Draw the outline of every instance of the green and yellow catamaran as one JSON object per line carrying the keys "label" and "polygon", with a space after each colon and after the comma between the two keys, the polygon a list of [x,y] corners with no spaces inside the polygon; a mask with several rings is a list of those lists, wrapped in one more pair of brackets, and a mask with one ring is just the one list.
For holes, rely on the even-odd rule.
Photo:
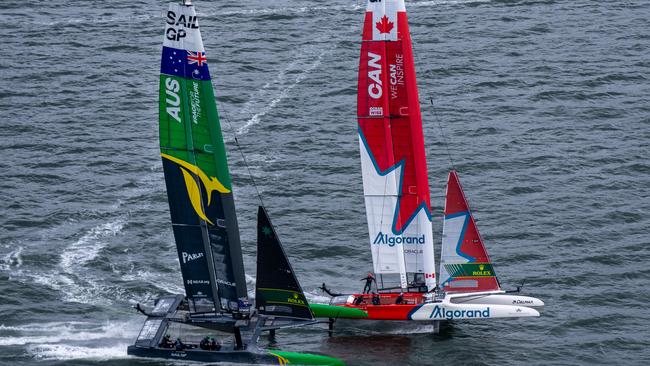
{"label": "green and yellow catamaran", "polygon": [[161,63],[159,116],[160,148],[174,235],[186,294],[165,296],[157,300],[152,310],[145,310],[138,305],[137,309],[148,317],[134,345],[128,347],[128,354],[135,356],[213,362],[294,365],[344,365],[339,359],[319,355],[259,349],[257,343],[262,332],[315,323],[314,316],[295,276],[265,209],[260,206],[258,214],[258,246],[256,303],[253,309],[249,302],[230,174],[205,51],[194,6],[187,0],[180,3],[171,3],[165,17],[166,24]]}

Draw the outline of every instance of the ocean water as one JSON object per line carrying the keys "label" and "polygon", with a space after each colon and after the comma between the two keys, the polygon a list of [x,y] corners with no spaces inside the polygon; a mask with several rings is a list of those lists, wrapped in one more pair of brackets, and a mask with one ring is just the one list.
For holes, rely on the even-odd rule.
{"label": "ocean water", "polygon": [[[274,345],[282,349],[330,354],[355,365],[488,365],[647,364],[650,360],[650,237],[650,77],[650,4],[646,1],[440,1],[407,1],[421,101],[434,214],[434,235],[439,246],[445,177],[452,165],[458,170],[502,285],[510,288],[526,280],[525,293],[544,299],[547,305],[539,319],[456,322],[434,337],[427,324],[402,324],[372,328],[352,326],[339,328],[331,339],[321,327],[279,333]],[[125,348],[134,341],[143,320],[130,306],[183,290],[172,235],[157,139],[157,90],[165,1],[27,0],[1,4],[0,112],[0,365],[164,365],[172,363],[129,358]],[[361,181],[356,130],[356,78],[364,2],[287,0],[196,1],[228,148],[249,283],[254,289],[256,192],[233,138],[237,136],[261,194],[310,301],[327,300],[317,288],[324,281],[339,291],[360,290],[360,279],[371,266]]]}

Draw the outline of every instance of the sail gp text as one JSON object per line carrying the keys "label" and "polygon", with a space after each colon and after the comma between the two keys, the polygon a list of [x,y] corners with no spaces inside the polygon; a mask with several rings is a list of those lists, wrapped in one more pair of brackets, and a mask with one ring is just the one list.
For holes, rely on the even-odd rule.
{"label": "sail gp text", "polygon": [[451,320],[459,318],[490,318],[490,307],[487,307],[483,310],[448,310],[436,305],[433,310],[429,318],[436,319],[442,319]]}
{"label": "sail gp text", "polygon": [[394,236],[386,234],[379,232],[372,243],[378,245],[382,244],[386,244],[391,247],[395,246],[397,244],[425,244],[425,235],[423,234],[420,236]]}
{"label": "sail gp text", "polygon": [[194,16],[182,14],[178,17],[176,13],[172,11],[168,11],[166,22],[171,26],[166,29],[165,34],[166,38],[172,41],[179,41],[187,36],[187,32],[183,28],[190,29],[199,29],[197,18],[198,17]]}

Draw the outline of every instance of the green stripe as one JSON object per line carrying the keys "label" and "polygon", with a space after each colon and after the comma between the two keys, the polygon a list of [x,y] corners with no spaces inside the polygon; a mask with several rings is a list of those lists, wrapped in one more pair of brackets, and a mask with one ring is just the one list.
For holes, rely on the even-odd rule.
{"label": "green stripe", "polygon": [[492,264],[488,263],[464,263],[462,264],[445,264],[444,266],[447,271],[451,277],[491,277],[495,276]]}
{"label": "green stripe", "polygon": [[223,139],[211,81],[193,80],[162,74],[160,78],[160,101],[159,105],[160,145],[162,152],[198,166],[207,176],[217,178],[228,190],[232,189]]}

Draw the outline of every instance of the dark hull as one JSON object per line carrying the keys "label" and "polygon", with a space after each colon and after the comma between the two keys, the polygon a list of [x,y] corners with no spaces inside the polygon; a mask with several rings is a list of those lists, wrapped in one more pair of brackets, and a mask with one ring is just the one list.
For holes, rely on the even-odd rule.
{"label": "dark hull", "polygon": [[225,362],[232,363],[255,364],[277,365],[280,364],[278,357],[270,354],[263,353],[257,349],[251,350],[240,350],[236,351],[232,350],[208,351],[197,349],[178,351],[174,349],[153,348],[133,346],[129,346],[127,350],[127,354],[138,357],[184,360],[203,362]]}

